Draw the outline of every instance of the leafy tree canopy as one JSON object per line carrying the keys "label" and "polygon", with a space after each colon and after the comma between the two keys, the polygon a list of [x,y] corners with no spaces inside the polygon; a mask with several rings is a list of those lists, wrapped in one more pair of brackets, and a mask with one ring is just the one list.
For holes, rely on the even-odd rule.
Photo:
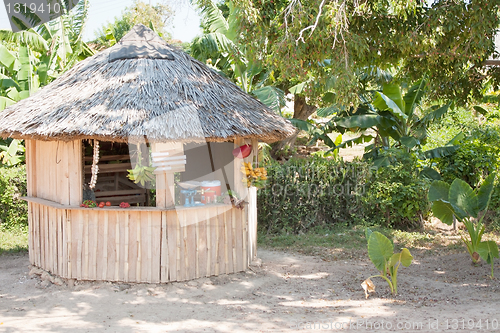
{"label": "leafy tree canopy", "polygon": [[247,57],[275,69],[275,77],[282,81],[305,82],[302,93],[320,103],[326,92],[331,92],[326,102],[336,101],[345,104],[355,104],[359,90],[359,72],[369,68],[377,67],[384,70],[393,70],[396,78],[407,82],[418,80],[424,74],[428,74],[431,94],[435,98],[452,98],[462,102],[479,97],[486,82],[491,82],[496,86],[500,75],[500,68],[486,68],[482,66],[483,61],[496,55],[494,47],[494,37],[500,22],[500,0],[436,0],[431,3],[426,0],[314,0],[307,1],[293,0],[244,0],[234,2],[241,12],[239,18],[241,43],[246,45]]}
{"label": "leafy tree canopy", "polygon": [[150,5],[140,0],[136,0],[132,6],[125,9],[119,17],[115,17],[114,22],[109,22],[95,32],[96,38],[93,42],[101,46],[100,48],[111,46],[115,41],[119,41],[135,24],[142,24],[146,26],[153,26],[156,32],[157,32],[163,37],[168,39],[172,38],[166,29],[171,24],[174,15],[174,11],[168,4],[161,2],[155,5]]}

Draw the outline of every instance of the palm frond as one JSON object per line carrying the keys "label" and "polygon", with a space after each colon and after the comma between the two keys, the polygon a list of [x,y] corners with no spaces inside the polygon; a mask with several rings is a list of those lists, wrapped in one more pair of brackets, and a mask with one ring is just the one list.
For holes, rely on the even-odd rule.
{"label": "palm frond", "polygon": [[286,104],[285,95],[284,91],[276,87],[272,86],[267,86],[254,90],[251,92],[254,96],[264,104],[275,111],[277,114],[281,114],[281,110]]}
{"label": "palm frond", "polygon": [[238,46],[223,34],[218,32],[213,32],[194,38],[191,48],[191,53],[193,57],[201,61],[205,61],[210,58],[214,59],[224,57],[223,53],[228,53],[235,62],[246,64],[247,60],[243,55]]}
{"label": "palm frond", "polygon": [[38,33],[34,29],[30,29],[26,31],[15,32],[8,30],[0,30],[0,40],[16,44],[24,44],[28,46],[35,51],[42,53],[46,52],[48,50],[48,46],[46,40]]}
{"label": "palm frond", "polygon": [[206,27],[209,31],[213,32],[217,32],[222,34],[226,34],[229,28],[229,25],[222,13],[213,0],[205,3],[201,6],[202,10],[202,25]]}

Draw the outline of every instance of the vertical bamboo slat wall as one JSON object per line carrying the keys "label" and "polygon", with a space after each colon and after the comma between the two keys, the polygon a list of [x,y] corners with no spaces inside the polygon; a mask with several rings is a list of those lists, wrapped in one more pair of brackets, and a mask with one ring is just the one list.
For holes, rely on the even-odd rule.
{"label": "vertical bamboo slat wall", "polygon": [[[81,140],[76,140],[67,142],[57,141],[45,141],[25,140],[26,150],[27,182],[27,193],[29,197],[36,197],[45,199],[59,203],[63,205],[79,205],[82,201],[82,144]],[[56,228],[56,220],[58,225],[63,219],[62,212],[56,212],[57,218],[51,221],[54,225],[44,225],[49,222],[45,220],[41,222],[40,218],[44,219],[49,214],[48,210],[37,210],[37,215],[32,214],[34,208],[32,203],[28,201],[30,231],[29,236],[29,252],[30,262],[33,263],[40,258],[41,245],[46,245],[40,243],[40,237],[45,235],[52,237],[55,235],[48,233],[48,229],[40,229],[40,225],[36,230],[30,227],[42,222],[44,227]],[[61,245],[64,239],[58,239]],[[47,232],[41,236],[40,232]],[[56,241],[56,239],[51,238],[50,241]]]}
{"label": "vertical bamboo slat wall", "polygon": [[[248,209],[252,202],[242,210],[225,205],[172,210],[142,208],[125,210],[113,208],[87,209],[78,207],[82,200],[82,141],[58,142],[26,140],[28,185],[29,233],[29,255],[31,263],[61,277],[83,280],[97,280],[153,283],[190,280],[196,278],[233,273],[247,269],[255,252],[252,248],[253,236],[249,238],[249,219],[253,218]],[[235,165],[239,193],[247,198],[247,189],[241,182],[240,165]],[[251,161],[255,153],[245,160]],[[247,201],[253,201],[251,194]]]}
{"label": "vertical bamboo slat wall", "polygon": [[[180,210],[137,210],[62,208],[57,208],[43,204],[41,200],[32,200],[29,206],[30,212],[30,259],[31,263],[61,277],[82,280],[96,280],[155,283],[187,280],[216,275],[233,273],[246,270],[248,265],[244,240],[248,238],[246,222],[246,210],[219,206]],[[197,223],[188,223],[191,221],[201,221]]]}
{"label": "vertical bamboo slat wall", "polygon": [[81,140],[77,140],[68,142],[56,141],[44,141],[26,140],[26,147],[28,183],[28,196],[41,198],[59,203],[63,205],[79,205],[82,201],[82,149]]}

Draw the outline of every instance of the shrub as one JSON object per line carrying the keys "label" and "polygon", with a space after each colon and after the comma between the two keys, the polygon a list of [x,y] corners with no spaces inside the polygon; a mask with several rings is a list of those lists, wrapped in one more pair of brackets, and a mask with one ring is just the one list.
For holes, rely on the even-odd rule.
{"label": "shrub", "polygon": [[26,176],[26,170],[25,165],[8,168],[4,167],[0,168],[0,228],[5,230],[10,229],[26,229],[28,225],[27,208],[27,203],[19,198],[27,195]]}
{"label": "shrub", "polygon": [[422,149],[426,150],[444,146],[459,133],[468,129],[478,127],[478,119],[476,118],[471,110],[463,108],[453,108],[448,111],[446,115],[445,115],[437,121],[432,123],[431,124],[428,129],[428,135],[427,142]]}
{"label": "shrub", "polygon": [[418,162],[415,156],[405,153],[400,152],[391,165],[379,169],[373,172],[371,179],[367,187],[367,192],[364,198],[369,214],[374,219],[378,219],[380,223],[388,227],[393,227],[406,230],[411,229],[418,229],[423,227],[423,221],[428,217],[430,210],[430,206],[427,198],[427,194],[430,184],[429,180],[419,177],[419,171]]}
{"label": "shrub", "polygon": [[498,172],[500,165],[500,132],[497,127],[490,125],[486,125],[470,131],[467,137],[463,142],[460,147],[454,154],[442,158],[438,161],[437,166],[444,181],[451,183],[455,178],[461,179],[468,183],[470,186],[475,187],[487,177],[491,172]]}
{"label": "shrub", "polygon": [[268,182],[266,187],[258,191],[258,204],[259,226],[269,233],[295,233],[308,230],[313,227],[324,225],[332,226],[338,224],[348,225],[363,222],[364,214],[364,204],[362,198],[369,169],[368,164],[360,161],[348,162],[330,160],[317,157],[307,159],[292,159],[282,164],[275,161],[270,162],[266,167],[268,175]]}
{"label": "shrub", "polygon": [[[494,172],[499,174],[500,168],[500,129],[491,123],[475,128],[470,131],[457,151],[453,154],[438,160],[437,165],[444,181],[450,183],[456,178],[460,179],[468,183],[471,187],[475,188],[490,174]],[[500,229],[500,186],[498,186],[499,180],[497,180],[491,197],[490,208],[485,218],[485,222],[492,225],[493,229]]]}
{"label": "shrub", "polygon": [[339,225],[350,226],[355,224],[366,225],[383,224],[397,228],[412,229],[421,227],[423,220],[428,216],[430,207],[427,199],[428,181],[418,177],[417,159],[412,156],[396,162],[390,166],[374,170],[368,162],[362,161],[344,162],[315,157],[308,159],[292,159],[284,163],[272,162],[266,166],[268,173],[268,183],[266,187],[258,191],[258,213],[259,225],[266,233],[293,233],[304,232],[318,226],[334,227]]}

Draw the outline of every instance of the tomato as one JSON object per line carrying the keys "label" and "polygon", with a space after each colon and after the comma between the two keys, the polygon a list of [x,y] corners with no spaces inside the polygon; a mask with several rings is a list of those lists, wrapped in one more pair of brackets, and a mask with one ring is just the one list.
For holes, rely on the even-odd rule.
{"label": "tomato", "polygon": [[108,201],[104,204],[107,206],[111,206],[111,202]]}
{"label": "tomato", "polygon": [[105,205],[104,201],[103,203],[102,201],[99,205],[99,208],[103,208]]}

